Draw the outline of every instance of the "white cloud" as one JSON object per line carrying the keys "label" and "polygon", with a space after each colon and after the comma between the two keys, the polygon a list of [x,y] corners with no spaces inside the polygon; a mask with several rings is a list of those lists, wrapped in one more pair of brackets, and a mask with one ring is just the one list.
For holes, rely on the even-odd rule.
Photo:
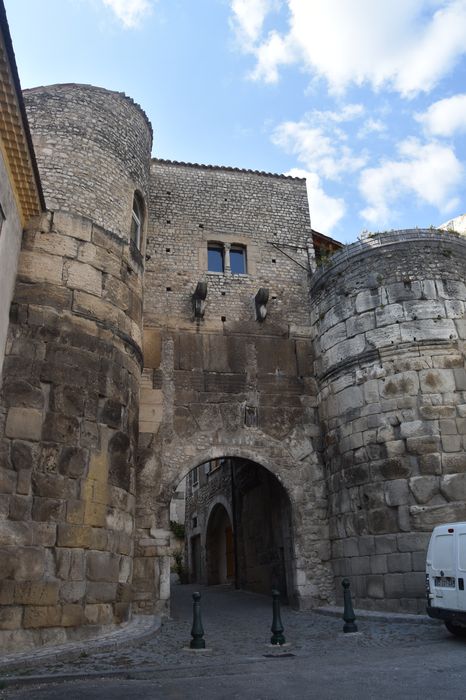
{"label": "white cloud", "polygon": [[250,50],[260,36],[265,18],[276,4],[273,0],[231,0],[231,8],[233,14],[231,24],[235,32],[240,43],[245,50]]}
{"label": "white cloud", "polygon": [[328,235],[344,216],[346,211],[345,201],[341,198],[334,198],[326,194],[322,188],[317,174],[302,169],[294,168],[285,174],[295,177],[306,178],[307,191],[310,209],[311,224],[314,229]]}
{"label": "white cloud", "polygon": [[378,119],[368,118],[359,130],[357,134],[358,138],[366,138],[369,134],[374,133],[379,134],[383,133],[387,131],[387,127],[385,123]]}
{"label": "white cloud", "polygon": [[347,105],[339,112],[314,110],[299,121],[290,121],[284,122],[277,126],[272,135],[272,142],[287,152],[296,156],[298,161],[309,171],[318,172],[321,176],[331,179],[338,179],[343,173],[354,172],[362,168],[366,163],[366,155],[355,155],[347,144],[347,136],[339,124],[355,119],[364,113],[361,105]]}
{"label": "white cloud", "polygon": [[122,23],[125,28],[134,28],[140,25],[142,20],[152,12],[152,4],[151,0],[103,0],[104,5],[110,8],[114,13],[118,20]]}
{"label": "white cloud", "polygon": [[[271,0],[251,0],[251,11],[244,10],[247,0],[232,0],[237,26],[241,28],[245,39],[243,48],[256,56],[256,65],[251,77],[271,82],[278,80],[280,66],[294,62],[298,63],[312,74],[325,78],[333,92],[341,92],[351,84],[361,85],[367,83],[375,89],[389,87],[405,96],[412,96],[420,91],[428,92],[452,69],[459,57],[466,52],[466,0],[393,0],[386,2],[367,0],[287,0],[289,27],[284,31],[273,30],[264,36],[263,28],[266,17],[272,8]],[[242,14],[238,12],[238,4],[243,8]]]}
{"label": "white cloud", "polygon": [[427,132],[433,135],[449,137],[458,132],[466,132],[466,94],[458,94],[449,98],[443,99],[432,104],[424,114],[417,114],[416,118],[424,127]]}
{"label": "white cloud", "polygon": [[422,144],[417,139],[408,139],[398,145],[399,159],[384,162],[379,167],[369,168],[363,171],[360,176],[359,190],[369,205],[360,213],[371,225],[385,225],[390,222],[392,209],[400,198],[414,194],[420,202],[434,206],[444,213],[451,211],[460,203],[455,191],[463,179],[463,167],[452,149],[444,145],[434,142]]}

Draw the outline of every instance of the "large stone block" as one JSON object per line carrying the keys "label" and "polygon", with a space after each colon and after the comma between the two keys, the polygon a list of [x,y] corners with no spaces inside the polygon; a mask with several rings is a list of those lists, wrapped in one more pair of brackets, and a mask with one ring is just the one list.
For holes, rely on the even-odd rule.
{"label": "large stone block", "polygon": [[55,605],[58,601],[59,585],[59,581],[39,581],[35,582],[16,582],[14,595],[15,603],[27,605],[35,605],[42,606]]}
{"label": "large stone block", "polygon": [[42,425],[43,420],[42,411],[34,408],[13,407],[8,410],[5,432],[5,435],[10,438],[16,438],[31,441],[38,441],[41,439]]}
{"label": "large stone block", "polygon": [[67,416],[62,414],[50,412],[46,414],[42,432],[42,437],[44,441],[56,442],[72,444],[77,440],[79,433],[79,422],[77,418],[73,416]]}
{"label": "large stone block", "polygon": [[72,447],[66,446],[61,449],[58,464],[58,472],[64,476],[74,478],[81,478],[84,476],[87,469],[89,458],[89,451],[80,447]]}
{"label": "large stone block", "polygon": [[4,404],[7,407],[21,407],[43,409],[44,401],[42,390],[38,387],[25,380],[17,378],[6,379],[1,390],[3,390]]}
{"label": "large stone block", "polygon": [[448,522],[461,521],[466,520],[466,504],[462,502],[454,502],[446,505],[424,506],[411,506],[410,509],[411,520],[414,530],[427,531],[431,531],[436,526]]}
{"label": "large stone block", "polygon": [[0,630],[10,630],[17,629],[21,627],[22,615],[22,608],[19,606],[2,606],[0,609]]}
{"label": "large stone block", "polygon": [[89,604],[85,605],[84,612],[85,620],[87,624],[96,625],[107,625],[113,623],[113,609],[111,605],[102,603],[100,604]]}
{"label": "large stone block", "polygon": [[466,473],[462,473],[458,474],[449,474],[440,478],[440,491],[445,498],[449,501],[466,501]]}
{"label": "large stone block", "polygon": [[113,582],[119,580],[120,556],[108,552],[94,551],[88,551],[87,556],[87,561],[86,570],[88,580],[93,581]]}
{"label": "large stone block", "polygon": [[453,370],[443,369],[432,369],[428,370],[422,370],[419,372],[421,392],[425,393],[439,393],[454,392],[456,387]]}
{"label": "large stone block", "polygon": [[389,508],[377,508],[379,509],[374,509],[368,512],[367,517],[369,532],[373,534],[381,534],[397,531],[397,515],[396,510]]}
{"label": "large stone block", "polygon": [[33,532],[31,523],[19,522],[15,521],[3,520],[0,523],[0,546],[23,546],[32,545],[33,536]]}
{"label": "large stone block", "polygon": [[74,214],[71,216],[65,212],[55,211],[54,214],[53,225],[55,230],[61,233],[65,236],[69,236],[84,241],[91,241],[92,231],[92,223],[90,219]]}
{"label": "large stone block", "polygon": [[422,504],[428,503],[435,495],[439,493],[439,478],[436,476],[417,476],[419,477],[414,477],[409,480],[409,486],[411,491],[415,498],[417,503]]}
{"label": "large stone block", "polygon": [[83,525],[65,524],[63,523],[58,525],[57,540],[58,547],[73,547],[86,549],[89,547],[91,538],[91,526]]}
{"label": "large stone block", "polygon": [[69,603],[65,603],[62,607],[62,612],[60,625],[64,627],[77,627],[83,624],[85,620],[84,615],[84,611],[83,606],[79,604]]}
{"label": "large stone block", "polygon": [[38,606],[34,605],[29,605],[25,608],[24,615],[24,626],[26,629],[33,628],[56,627],[60,625],[61,619],[61,609],[59,606],[43,605]]}
{"label": "large stone block", "polygon": [[408,572],[412,570],[412,564],[411,555],[408,551],[404,553],[393,553],[387,555],[387,561],[388,571],[391,573],[404,572]]}
{"label": "large stone block", "polygon": [[65,520],[66,501],[62,499],[55,499],[36,496],[34,498],[32,510],[32,518],[37,521],[50,522],[61,522]]}
{"label": "large stone block", "polygon": [[34,282],[44,282],[58,285],[62,284],[63,265],[63,261],[61,257],[47,254],[46,253],[30,252],[22,250],[18,265],[18,275],[21,281]]}
{"label": "large stone block", "polygon": [[407,481],[404,479],[396,479],[387,482],[384,488],[385,496],[385,500],[388,506],[394,506],[407,505],[409,498],[409,493]]}
{"label": "large stone block", "polygon": [[67,278],[66,284],[69,288],[81,290],[100,297],[102,294],[102,273],[90,265],[77,261],[73,261],[68,264],[65,267]]}
{"label": "large stone block", "polygon": [[111,603],[116,600],[118,583],[114,582],[88,582],[86,589],[86,603]]}
{"label": "large stone block", "polygon": [[441,471],[445,474],[453,474],[466,472],[466,453],[462,452],[457,454],[442,454],[441,459],[441,463],[442,467]]}

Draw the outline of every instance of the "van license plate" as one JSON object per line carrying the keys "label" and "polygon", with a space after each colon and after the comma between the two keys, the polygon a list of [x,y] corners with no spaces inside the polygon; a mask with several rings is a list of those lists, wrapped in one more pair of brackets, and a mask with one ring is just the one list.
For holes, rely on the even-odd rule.
{"label": "van license plate", "polygon": [[455,588],[455,579],[454,577],[436,576],[438,577],[434,577],[435,586],[437,587],[448,588]]}

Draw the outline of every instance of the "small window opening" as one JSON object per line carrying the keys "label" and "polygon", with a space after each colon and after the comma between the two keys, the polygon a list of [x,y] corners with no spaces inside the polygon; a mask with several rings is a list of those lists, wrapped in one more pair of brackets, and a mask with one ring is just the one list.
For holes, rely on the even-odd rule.
{"label": "small window opening", "polygon": [[224,272],[224,254],[223,247],[218,244],[208,244],[208,271],[213,272]]}
{"label": "small window opening", "polygon": [[226,322],[226,316],[221,316],[221,320],[223,323]]}
{"label": "small window opening", "polygon": [[272,263],[276,264],[274,263],[276,263],[276,259],[272,259]]}
{"label": "small window opening", "polygon": [[130,238],[131,242],[135,245],[138,250],[141,249],[143,221],[143,205],[142,200],[139,194],[135,192],[133,199]]}
{"label": "small window opening", "polygon": [[166,291],[169,292],[171,291],[171,287],[166,287]]}
{"label": "small window opening", "polygon": [[230,266],[232,274],[246,274],[246,251],[245,247],[236,245],[230,247]]}
{"label": "small window opening", "polygon": [[166,248],[166,252],[169,253],[171,252],[171,249],[170,248]]}

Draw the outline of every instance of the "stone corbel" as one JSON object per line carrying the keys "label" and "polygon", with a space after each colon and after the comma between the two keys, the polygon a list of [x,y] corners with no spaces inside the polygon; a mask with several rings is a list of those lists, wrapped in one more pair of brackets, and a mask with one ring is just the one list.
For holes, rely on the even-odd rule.
{"label": "stone corbel", "polygon": [[198,282],[195,290],[192,296],[194,315],[194,319],[201,319],[204,317],[205,309],[205,302],[207,295],[207,282],[203,281]]}
{"label": "stone corbel", "polygon": [[256,320],[260,322],[264,321],[267,315],[267,305],[269,298],[269,292],[268,288],[260,288],[255,297]]}

